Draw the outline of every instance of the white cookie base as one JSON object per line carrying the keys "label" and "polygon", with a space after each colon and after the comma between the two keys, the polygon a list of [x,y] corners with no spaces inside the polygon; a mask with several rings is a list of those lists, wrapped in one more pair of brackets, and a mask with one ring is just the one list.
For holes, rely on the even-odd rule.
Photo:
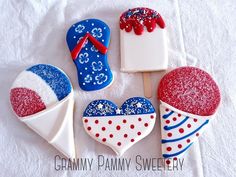
{"label": "white cookie base", "polygon": [[[100,117],[83,117],[83,119],[84,127],[86,131],[92,138],[101,143],[110,147],[118,156],[122,156],[124,153],[126,151],[133,145],[148,135],[152,130],[155,124],[156,114],[157,113],[152,113],[152,114],[130,115],[125,116],[125,115],[108,116]],[[131,129],[130,126],[132,124],[136,127],[133,129]],[[117,130],[116,127],[118,125],[122,128],[119,130]],[[112,124],[108,124],[108,120],[112,120]],[[104,127],[107,129],[104,131],[102,131],[102,127]],[[99,122],[99,124],[94,123],[97,119]],[[123,134],[127,134],[128,136],[126,139]],[[146,123],[148,123],[148,127],[143,126]],[[102,141],[103,138],[107,138],[105,142]],[[121,142],[121,146],[116,145],[119,142]],[[128,122],[124,123],[123,122],[124,118]],[[142,119],[142,121],[138,121],[138,117]],[[99,133],[99,137],[96,137],[96,133]],[[111,139],[109,136],[111,133],[113,136]],[[150,116],[152,115],[154,116],[151,120]],[[85,119],[89,120],[87,121],[89,122],[85,123]],[[141,135],[136,134],[141,131]],[[91,127],[91,130],[88,130],[88,127]],[[134,142],[131,142],[131,139],[134,139]]]}
{"label": "white cookie base", "polygon": [[67,157],[70,158],[76,158],[75,151],[74,137],[73,124],[73,115],[74,101],[74,97],[73,90],[68,96],[59,102],[55,105],[48,108],[47,109],[33,115],[22,118],[23,117],[19,117],[19,119],[32,129],[51,144],[63,154]]}
{"label": "white cookie base", "polygon": [[165,29],[162,29],[157,26],[155,30],[152,32],[148,32],[145,27],[145,29],[142,35],[136,35],[133,30],[131,32],[127,32],[124,30],[120,30],[120,38],[121,58],[121,71],[126,72],[144,72],[155,71],[166,70],[168,66],[168,55],[167,44],[166,33]]}

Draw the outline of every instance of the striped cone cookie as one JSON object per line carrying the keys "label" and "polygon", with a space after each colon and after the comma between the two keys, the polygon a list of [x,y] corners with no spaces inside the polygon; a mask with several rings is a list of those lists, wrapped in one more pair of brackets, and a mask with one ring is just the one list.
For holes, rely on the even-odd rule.
{"label": "striped cone cookie", "polygon": [[217,109],[220,103],[221,98],[219,89],[217,85],[210,75],[204,71],[200,69],[193,67],[180,67],[166,74],[161,80],[158,89],[158,98],[160,101],[160,117],[161,121],[162,143],[162,153],[164,158],[176,159],[182,157],[189,148],[198,138],[204,131],[208,124],[210,120],[214,118]]}

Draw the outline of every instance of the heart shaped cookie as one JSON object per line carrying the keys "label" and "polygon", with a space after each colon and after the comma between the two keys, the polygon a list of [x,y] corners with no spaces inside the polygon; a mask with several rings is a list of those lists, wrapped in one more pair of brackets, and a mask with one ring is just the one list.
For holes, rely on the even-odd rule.
{"label": "heart shaped cookie", "polygon": [[128,149],[133,145],[148,135],[152,130],[154,126],[156,118],[156,113],[154,108],[150,101],[144,98],[138,97],[127,99],[124,103],[120,108],[115,104],[108,100],[95,100],[89,104],[84,112],[83,117],[83,121],[84,127],[86,131],[91,137],[97,141],[110,147],[115,151],[117,155],[121,155]]}

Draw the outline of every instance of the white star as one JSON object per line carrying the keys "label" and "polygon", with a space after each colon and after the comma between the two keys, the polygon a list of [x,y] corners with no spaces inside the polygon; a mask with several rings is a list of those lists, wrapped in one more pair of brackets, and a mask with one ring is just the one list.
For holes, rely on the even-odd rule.
{"label": "white star", "polygon": [[97,109],[102,109],[103,108],[103,104],[99,103],[97,107],[99,108]]}
{"label": "white star", "polygon": [[141,108],[142,106],[143,105],[139,102],[136,104],[137,108]]}
{"label": "white star", "polygon": [[118,108],[116,111],[116,114],[120,114],[121,112],[122,111]]}

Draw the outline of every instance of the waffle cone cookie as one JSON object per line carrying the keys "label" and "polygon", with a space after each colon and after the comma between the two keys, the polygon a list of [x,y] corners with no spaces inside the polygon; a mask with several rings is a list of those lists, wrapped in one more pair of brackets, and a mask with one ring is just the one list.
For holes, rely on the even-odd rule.
{"label": "waffle cone cookie", "polygon": [[219,89],[216,83],[209,74],[202,70],[198,68],[192,67],[180,67],[166,74],[161,80],[158,89],[158,98],[160,101],[160,117],[161,121],[162,143],[162,153],[164,158],[176,159],[182,157],[189,148],[198,138],[204,131],[208,124],[215,116],[216,111],[220,103],[221,98]]}
{"label": "waffle cone cookie", "polygon": [[63,154],[69,158],[75,158],[74,134],[73,131],[73,113],[74,101],[73,90],[69,79],[64,72],[57,68],[51,65],[42,64],[38,64],[31,67],[20,73],[13,83],[10,93],[10,100],[13,110],[17,116],[19,120],[23,122],[47,141],[51,144]]}

